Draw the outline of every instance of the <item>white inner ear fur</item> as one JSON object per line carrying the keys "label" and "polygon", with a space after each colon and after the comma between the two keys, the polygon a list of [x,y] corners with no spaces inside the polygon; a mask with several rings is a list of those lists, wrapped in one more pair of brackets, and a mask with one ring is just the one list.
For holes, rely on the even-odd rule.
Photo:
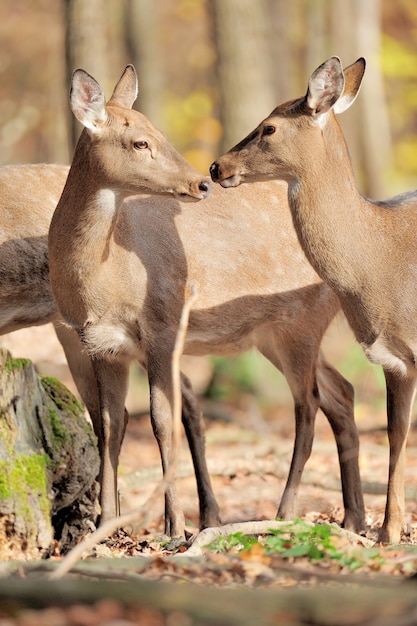
{"label": "white inner ear fur", "polygon": [[357,94],[356,93],[353,97],[351,94],[344,94],[337,100],[333,107],[335,114],[339,114],[344,112],[345,111],[349,108],[356,98]]}

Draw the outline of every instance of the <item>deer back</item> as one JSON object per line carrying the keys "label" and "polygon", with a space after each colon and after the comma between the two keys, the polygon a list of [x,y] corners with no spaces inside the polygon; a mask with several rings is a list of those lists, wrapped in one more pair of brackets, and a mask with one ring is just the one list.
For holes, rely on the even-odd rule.
{"label": "deer back", "polygon": [[0,168],[0,193],[2,206],[0,236],[0,268],[1,282],[0,333],[10,332],[19,328],[50,321],[56,314],[56,309],[49,286],[48,247],[47,235],[50,221],[58,199],[65,183],[69,168],[66,166],[33,164],[35,165],[9,165]]}

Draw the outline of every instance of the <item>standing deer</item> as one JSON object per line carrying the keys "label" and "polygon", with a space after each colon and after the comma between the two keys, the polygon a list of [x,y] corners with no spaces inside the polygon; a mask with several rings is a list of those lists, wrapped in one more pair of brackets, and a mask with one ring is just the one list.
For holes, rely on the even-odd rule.
{"label": "standing deer", "polygon": [[[256,346],[286,377],[295,400],[296,439],[290,473],[277,515],[287,518],[294,516],[295,500],[304,465],[311,451],[315,415],[320,405],[328,418],[336,438],[340,462],[345,510],[344,526],[358,531],[364,526],[364,511],[358,467],[358,439],[353,417],[353,390],[344,378],[327,363],[319,349],[323,334],[341,305],[332,290],[320,280],[305,259],[288,218],[288,230],[280,234],[277,224],[288,215],[285,185],[274,181],[230,194],[217,186],[215,194],[193,205],[182,201],[207,197],[208,185],[176,152],[143,115],[131,109],[138,91],[134,66],[127,66],[107,104],[99,84],[83,70],[75,70],[72,83],[71,104],[74,114],[85,127],[76,148],[68,179],[52,220],[49,235],[50,278],[53,294],[66,324],[76,330],[91,357],[99,391],[101,414],[97,428],[102,456],[101,487],[102,521],[115,515],[117,464],[125,426],[123,412],[129,365],[135,358],[147,371],[150,387],[151,422],[160,448],[163,470],[167,470],[171,441],[172,400],[171,359],[182,307],[194,285],[198,293],[196,308],[191,311],[185,347],[186,354],[234,354]],[[166,532],[174,537],[184,533],[184,521],[174,486],[166,494]]]}
{"label": "standing deer", "polygon": [[417,377],[417,261],[416,242],[417,220],[417,192],[410,192],[382,202],[373,202],[361,195],[357,188],[347,148],[335,114],[343,112],[352,104],[358,94],[365,69],[365,62],[362,57],[343,71],[339,58],[331,57],[312,74],[305,97],[279,105],[250,135],[211,165],[211,177],[225,187],[234,187],[242,183],[278,179],[288,181],[288,198],[294,225],[301,245],[314,269],[337,292],[343,310],[356,337],[371,362],[382,365],[386,380],[389,453],[389,473],[385,516],[379,535],[380,542],[399,542],[404,518],[404,473],[405,449]]}
{"label": "standing deer", "polygon": [[[98,392],[90,358],[86,353],[76,331],[65,325],[58,311],[50,289],[48,258],[48,233],[50,222],[68,176],[69,167],[64,165],[26,164],[0,166],[0,188],[2,211],[0,221],[0,335],[27,327],[52,323],[58,338],[64,350],[71,374],[92,420],[98,439],[100,435],[100,414]],[[192,392],[190,381],[182,374],[181,383],[182,391],[183,421],[194,464],[200,503],[200,524],[202,528],[219,523],[218,507],[212,489],[205,458],[203,426],[197,401]]]}

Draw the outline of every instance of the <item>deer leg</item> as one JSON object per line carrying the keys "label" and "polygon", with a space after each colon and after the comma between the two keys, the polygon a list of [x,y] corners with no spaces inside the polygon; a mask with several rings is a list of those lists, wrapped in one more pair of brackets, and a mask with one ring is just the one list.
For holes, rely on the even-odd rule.
{"label": "deer leg", "polygon": [[314,436],[314,430],[315,418],[318,406],[318,392],[316,384],[314,382],[304,400],[300,402],[300,398],[295,398],[295,439],[292,458],[288,477],[278,510],[277,517],[284,519],[294,519],[295,515],[298,492],[305,465],[311,454]]}
{"label": "deer leg", "polygon": [[129,366],[125,363],[116,361],[94,358],[92,362],[96,380],[100,407],[100,419],[96,426],[100,456],[100,496],[101,514],[100,523],[117,516],[117,474],[120,451],[127,423],[127,413],[124,408],[127,391]]}
{"label": "deer leg", "polygon": [[200,529],[221,525],[219,509],[212,487],[206,461],[204,433],[204,424],[199,405],[196,397],[192,389],[191,382],[182,372],[181,377],[181,386],[183,403],[182,410],[182,419],[190,450],[193,462],[195,473],[199,498],[200,520]]}
{"label": "deer leg", "polygon": [[95,375],[90,357],[85,351],[76,331],[64,325],[61,321],[54,322],[54,328],[58,339],[62,345],[70,371],[79,393],[90,416],[96,436],[99,437],[100,425],[100,411],[98,391]]}
{"label": "deer leg", "polygon": [[298,492],[304,468],[311,453],[314,436],[315,417],[318,409],[320,400],[313,367],[314,359],[310,354],[302,354],[302,347],[298,346],[297,352],[292,347],[283,345],[282,336],[280,341],[273,343],[269,334],[267,343],[258,346],[263,355],[271,361],[286,377],[294,399],[295,411],[295,439],[292,458],[288,477],[278,510],[277,517],[290,520],[295,517]]}
{"label": "deer leg", "polygon": [[399,543],[404,517],[405,504],[404,499],[404,476],[405,450],[410,421],[411,410],[415,394],[415,388],[416,382],[414,378],[402,376],[394,372],[384,370],[387,392],[388,437],[390,450],[389,455],[389,469],[387,497],[384,521],[379,533],[379,542],[390,543]]}
{"label": "deer leg", "polygon": [[[56,334],[63,348],[70,371],[82,400],[89,414],[99,445],[102,440],[101,431],[101,417],[99,397],[96,378],[91,359],[85,350],[76,331],[64,325],[60,322],[55,322],[54,326]],[[128,419],[128,412],[124,408],[124,432],[127,425]],[[123,431],[122,441],[124,436]]]}
{"label": "deer leg", "polygon": [[286,351],[281,338],[280,344],[281,354],[270,344],[260,350],[285,376],[292,392],[295,404],[295,441],[289,474],[279,507],[277,516],[286,519],[293,519],[295,512],[296,500],[304,468],[311,452],[313,442],[315,417],[319,406],[323,410],[333,430],[338,450],[345,514],[343,523],[346,528],[358,532],[365,527],[363,497],[360,479],[358,458],[359,448],[359,441],[353,413],[353,391],[351,385],[333,368],[325,360],[321,352],[316,356],[311,348],[306,345],[298,346],[297,354],[289,347]]}
{"label": "deer leg", "polygon": [[[151,358],[148,363],[148,373],[150,389],[150,414],[153,431],[159,448],[163,473],[166,473],[170,463],[172,454],[172,418],[173,414],[172,407],[172,380],[170,375],[171,369],[170,358],[167,357],[165,366],[161,361],[162,357],[161,351],[154,367]],[[172,538],[184,537],[185,522],[183,512],[178,499],[174,480],[165,492],[165,534]]]}
{"label": "deer leg", "polygon": [[343,526],[347,529],[357,533],[365,529],[365,517],[363,495],[359,467],[359,438],[354,418],[353,404],[354,400],[354,393],[352,385],[336,370],[326,361],[321,351],[318,358],[316,371],[320,397],[320,407],[328,420],[333,432],[337,447],[339,460],[344,507],[345,511]]}

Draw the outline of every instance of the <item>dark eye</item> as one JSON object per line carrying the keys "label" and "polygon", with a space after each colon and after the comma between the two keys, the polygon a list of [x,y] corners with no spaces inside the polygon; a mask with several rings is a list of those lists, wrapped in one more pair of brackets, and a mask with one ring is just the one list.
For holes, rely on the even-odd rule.
{"label": "dark eye", "polygon": [[275,126],[270,125],[266,125],[263,129],[263,135],[272,135],[275,131],[276,130]]}
{"label": "dark eye", "polygon": [[145,141],[139,141],[134,143],[134,148],[138,150],[143,150],[148,148],[148,143]]}

